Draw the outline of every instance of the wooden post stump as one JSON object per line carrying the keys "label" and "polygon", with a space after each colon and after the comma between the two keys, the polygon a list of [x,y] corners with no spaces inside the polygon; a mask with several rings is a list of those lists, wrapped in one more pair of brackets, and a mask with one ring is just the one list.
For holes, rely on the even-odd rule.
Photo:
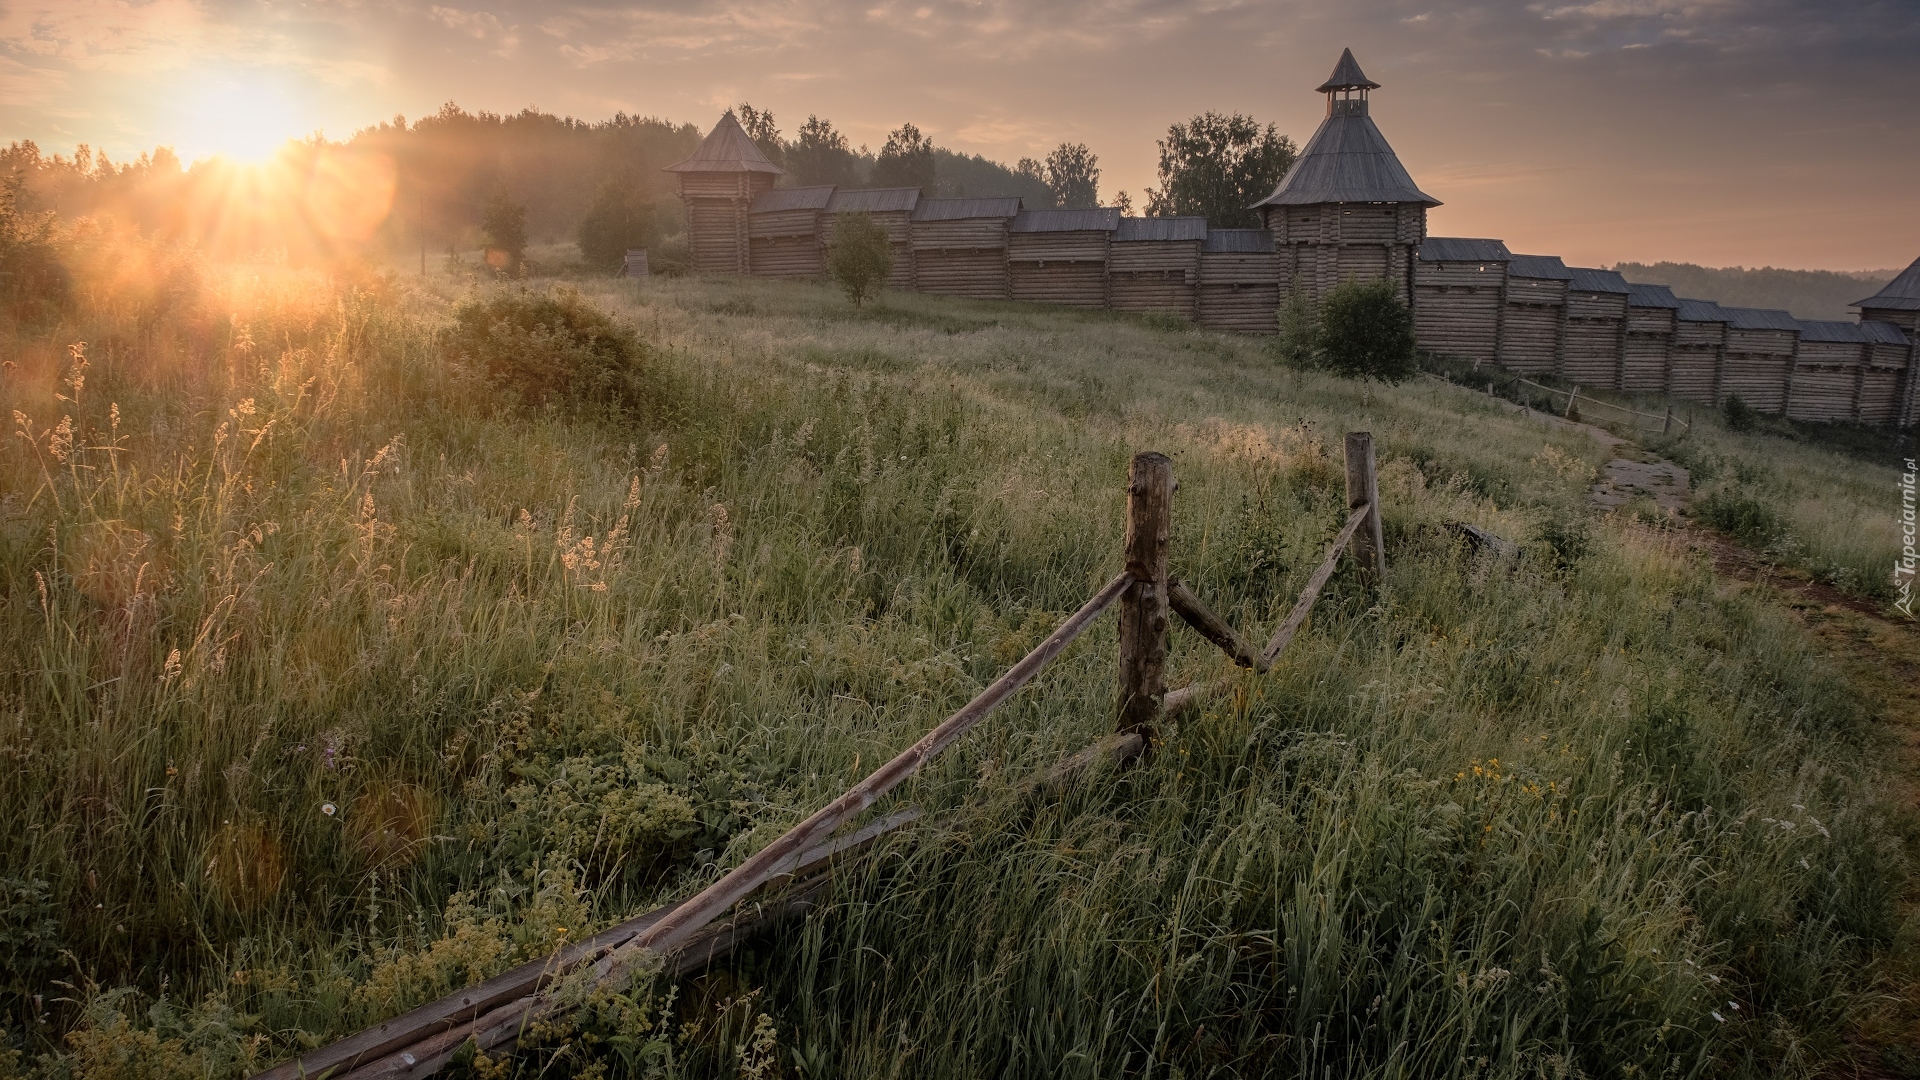
{"label": "wooden post stump", "polygon": [[1353,539],[1351,551],[1361,570],[1362,580],[1374,585],[1382,578],[1385,571],[1383,530],[1379,508],[1375,452],[1370,432],[1351,432],[1346,435],[1344,447],[1348,504],[1350,511],[1364,505],[1370,508],[1367,519]]}
{"label": "wooden post stump", "polygon": [[1172,492],[1174,488],[1171,459],[1155,451],[1135,455],[1130,463],[1124,568],[1133,580],[1121,597],[1119,619],[1120,666],[1118,731],[1139,734],[1151,742],[1164,702],[1166,644],[1170,613],[1168,562]]}

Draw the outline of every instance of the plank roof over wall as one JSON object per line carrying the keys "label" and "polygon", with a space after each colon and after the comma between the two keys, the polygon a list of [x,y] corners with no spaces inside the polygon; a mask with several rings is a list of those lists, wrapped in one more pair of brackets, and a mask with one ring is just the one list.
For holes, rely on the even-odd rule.
{"label": "plank roof over wall", "polygon": [[1858,323],[1829,320],[1795,320],[1802,340],[1812,342],[1867,343],[1874,339]]}
{"label": "plank roof over wall", "polygon": [[1679,298],[1678,303],[1677,317],[1680,321],[1705,323],[1710,322],[1729,322],[1731,316],[1714,301]]}
{"label": "plank roof over wall", "polygon": [[1513,254],[1509,256],[1508,275],[1517,278],[1570,281],[1573,275],[1559,257],[1534,255]]}
{"label": "plank roof over wall", "polygon": [[1494,239],[1441,237],[1428,237],[1419,245],[1419,259],[1424,262],[1507,262],[1513,257],[1502,241]]}
{"label": "plank roof over wall", "polygon": [[1899,327],[1885,322],[1868,320],[1857,324],[1860,330],[1867,335],[1868,340],[1881,344],[1904,345],[1908,344],[1906,337]]}
{"label": "plank roof over wall", "polygon": [[1798,331],[1798,322],[1789,312],[1781,310],[1734,307],[1725,307],[1732,328],[1744,329]]}
{"label": "plank roof over wall", "polygon": [[1649,308],[1678,309],[1681,305],[1668,286],[1633,283],[1628,283],[1629,304],[1634,307]]}
{"label": "plank roof over wall", "polygon": [[1272,231],[1263,229],[1209,229],[1205,236],[1203,251],[1207,253],[1253,253],[1272,252],[1274,248]]}
{"label": "plank roof over wall", "polygon": [[1577,291],[1628,295],[1632,292],[1629,285],[1621,275],[1613,271],[1578,267],[1570,269],[1569,287]]}
{"label": "plank roof over wall", "polygon": [[1113,232],[1119,228],[1121,212],[1116,208],[1095,208],[1076,210],[1023,210],[1013,220],[1009,230],[1016,233],[1095,231]]}
{"label": "plank roof over wall", "polygon": [[913,209],[912,220],[917,222],[959,220],[981,218],[1012,218],[1021,212],[1022,199],[1016,197],[1000,198],[950,198],[920,199]]}
{"label": "plank roof over wall", "polygon": [[874,189],[835,190],[825,207],[826,212],[836,214],[865,212],[870,213],[901,212],[914,210],[920,198],[920,189],[912,187]]}
{"label": "plank roof over wall", "polygon": [[1184,241],[1203,241],[1208,233],[1207,218],[1194,216],[1175,217],[1121,217],[1114,239],[1117,242]]}

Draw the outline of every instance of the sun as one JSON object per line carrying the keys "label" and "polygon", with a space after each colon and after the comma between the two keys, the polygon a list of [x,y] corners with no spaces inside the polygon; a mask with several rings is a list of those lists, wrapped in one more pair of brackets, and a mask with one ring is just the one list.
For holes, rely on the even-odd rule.
{"label": "sun", "polygon": [[238,162],[259,163],[268,160],[290,140],[307,135],[311,111],[306,101],[272,76],[246,73],[223,73],[203,76],[180,97],[176,124],[178,151],[187,159],[222,157]]}

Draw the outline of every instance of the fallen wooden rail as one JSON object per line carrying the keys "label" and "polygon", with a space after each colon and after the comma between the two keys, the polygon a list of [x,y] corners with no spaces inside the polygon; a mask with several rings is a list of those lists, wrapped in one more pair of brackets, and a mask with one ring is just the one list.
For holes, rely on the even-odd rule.
{"label": "fallen wooden rail", "polygon": [[[1017,788],[1023,797],[1060,792],[1097,764],[1126,762],[1153,746],[1156,720],[1187,708],[1219,683],[1166,692],[1163,684],[1169,614],[1175,613],[1244,668],[1263,673],[1297,633],[1344,551],[1351,549],[1365,580],[1376,580],[1385,570],[1373,446],[1367,432],[1346,436],[1348,519],[1279,630],[1260,653],[1184,584],[1168,575],[1173,463],[1160,453],[1136,454],[1130,468],[1124,569],[1016,665],[908,748],[694,896],[619,924],[572,946],[257,1074],[254,1080],[393,1080],[433,1075],[471,1044],[480,1053],[513,1045],[528,1027],[573,1007],[582,991],[619,990],[643,967],[681,976],[700,969],[774,923],[807,910],[837,863],[858,857],[878,840],[919,820],[919,810],[904,809],[836,839],[833,835],[905,781],[1030,681],[1111,606],[1121,602],[1119,729]],[[785,890],[750,909],[738,909],[742,901],[784,885]],[[569,974],[564,999],[552,986]]]}

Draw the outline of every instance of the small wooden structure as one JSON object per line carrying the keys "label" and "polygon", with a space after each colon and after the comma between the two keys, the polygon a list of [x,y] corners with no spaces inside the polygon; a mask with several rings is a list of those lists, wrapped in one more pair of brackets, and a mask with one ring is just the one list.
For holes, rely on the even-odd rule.
{"label": "small wooden structure", "polygon": [[1370,117],[1368,93],[1380,85],[1365,77],[1350,51],[1344,49],[1331,77],[1316,89],[1328,99],[1325,118],[1273,193],[1256,205],[1280,252],[1281,292],[1300,291],[1313,304],[1344,280],[1393,280],[1403,301],[1413,303],[1414,252],[1425,236],[1427,209],[1442,204],[1418,188]]}
{"label": "small wooden structure", "polygon": [[627,278],[643,278],[649,276],[648,249],[628,249],[624,255],[623,264],[620,276]]}
{"label": "small wooden structure", "polygon": [[853,213],[866,213],[886,231],[895,260],[885,283],[889,288],[907,290],[915,288],[915,269],[911,230],[911,217],[920,199],[919,188],[896,188],[848,190],[836,189],[826,204],[821,224],[821,244],[831,246],[834,226],[838,216]]}
{"label": "small wooden structure", "polygon": [[1197,301],[1197,319],[1203,326],[1254,333],[1276,333],[1281,287],[1281,253],[1276,250],[1273,234],[1265,229],[1210,229],[1202,246]]}
{"label": "small wooden structure", "polygon": [[824,249],[820,241],[821,218],[835,190],[832,185],[772,190],[755,198],[749,209],[750,265],[752,274],[789,277],[817,276],[825,273]]}
{"label": "small wooden structure", "polygon": [[1790,419],[1814,421],[1852,420],[1855,416],[1865,348],[1872,340],[1857,323],[1825,320],[1796,320],[1799,333],[1799,348],[1783,413]]}
{"label": "small wooden structure", "polygon": [[1624,340],[1618,387],[1628,393],[1662,393],[1668,390],[1670,356],[1676,331],[1679,302],[1668,286],[1629,283]]}
{"label": "small wooden structure", "polygon": [[1799,324],[1788,312],[1779,310],[1726,307],[1729,319],[1726,353],[1720,389],[1720,400],[1735,396],[1759,411],[1778,414],[1783,411],[1788,396],[1788,383],[1798,349]]}
{"label": "small wooden structure", "polygon": [[1439,355],[1480,363],[1495,361],[1499,355],[1510,252],[1499,239],[1428,237],[1419,245],[1413,279],[1413,305],[1417,338],[1422,348]]}
{"label": "small wooden structure", "polygon": [[1503,318],[1501,322],[1498,363],[1509,370],[1525,374],[1550,373],[1558,368],[1566,325],[1567,293],[1572,274],[1558,257],[1514,254],[1507,262]]}
{"label": "small wooden structure", "polygon": [[1120,211],[1114,207],[1076,210],[1022,210],[1009,225],[1007,253],[1012,299],[1093,308],[1108,307],[1107,270],[1111,238],[1119,226]]}
{"label": "small wooden structure", "polygon": [[960,198],[920,199],[909,217],[916,286],[920,291],[943,295],[1006,300],[1010,295],[1007,257],[1009,224],[1021,209],[1021,199],[1011,197],[978,199]]}
{"label": "small wooden structure", "polygon": [[1205,217],[1123,217],[1112,239],[1109,260],[1109,277],[1112,309],[1121,311],[1168,314],[1190,319],[1196,316],[1201,253],[1208,231]]}
{"label": "small wooden structure", "polygon": [[1590,268],[1570,268],[1565,341],[1559,375],[1580,385],[1608,389],[1618,389],[1620,362],[1624,352],[1629,286],[1617,272]]}
{"label": "small wooden structure", "polygon": [[1670,356],[1667,392],[1676,398],[1711,405],[1719,403],[1717,391],[1725,352],[1730,315],[1715,302],[1680,298],[1675,313],[1675,331]]}
{"label": "small wooden structure", "polygon": [[1856,407],[1856,419],[1862,423],[1876,425],[1913,424],[1912,415],[1902,416],[1903,393],[1911,381],[1915,348],[1898,326],[1884,321],[1869,320],[1859,323],[1859,328],[1868,339],[1864,346],[1860,385]]}
{"label": "small wooden structure", "polygon": [[1903,334],[1909,345],[1909,358],[1895,394],[1892,419],[1886,422],[1903,427],[1920,423],[1920,259],[1916,259],[1877,294],[1856,303],[1862,322],[1877,322],[1893,326]]}
{"label": "small wooden structure", "polygon": [[686,210],[688,241],[693,269],[698,272],[743,274],[750,272],[749,207],[762,194],[771,190],[777,177],[785,172],[768,160],[728,110],[690,158],[665,168],[678,175],[681,195]]}

